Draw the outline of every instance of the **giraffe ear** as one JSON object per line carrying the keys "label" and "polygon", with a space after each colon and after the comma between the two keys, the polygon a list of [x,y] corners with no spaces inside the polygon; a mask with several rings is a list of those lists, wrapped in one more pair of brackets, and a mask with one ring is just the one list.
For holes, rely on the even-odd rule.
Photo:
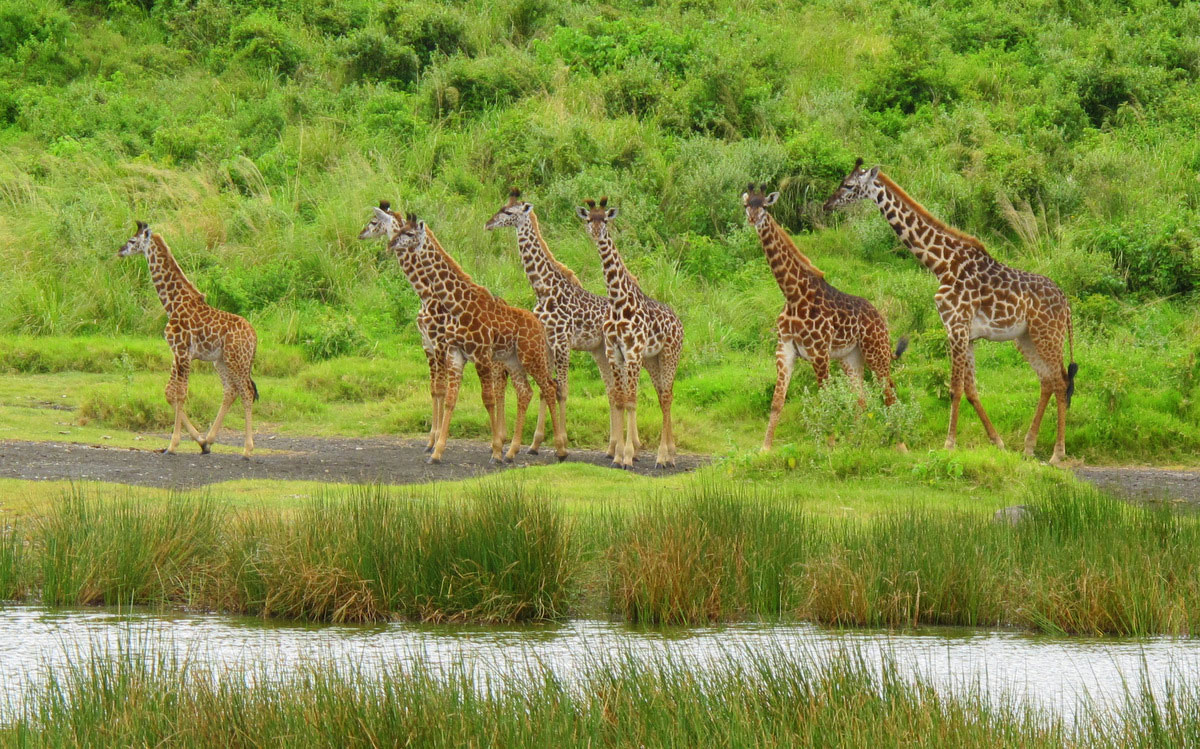
{"label": "giraffe ear", "polygon": [[381,206],[373,209],[377,219],[385,221],[390,219],[390,215],[387,211],[387,209]]}
{"label": "giraffe ear", "polygon": [[610,220],[616,217],[619,213],[619,209],[614,207],[607,210],[606,214],[606,218]]}
{"label": "giraffe ear", "polygon": [[741,198],[744,205],[748,203],[750,193],[748,192],[743,192]]}
{"label": "giraffe ear", "polygon": [[766,207],[772,206],[779,199],[780,195],[779,191],[775,191],[765,196],[763,205]]}
{"label": "giraffe ear", "polygon": [[586,208],[582,207],[576,207],[576,214],[580,219],[584,221],[588,221],[590,216],[589,212]]}
{"label": "giraffe ear", "polygon": [[870,169],[868,173],[868,177],[873,180],[877,177],[880,171],[880,165],[877,165]]}
{"label": "giraffe ear", "polygon": [[416,228],[418,233],[423,234],[426,232],[426,223],[422,220],[417,220],[416,224]]}
{"label": "giraffe ear", "polygon": [[526,201],[522,206],[522,212],[527,214],[531,212],[533,208],[532,204]]}

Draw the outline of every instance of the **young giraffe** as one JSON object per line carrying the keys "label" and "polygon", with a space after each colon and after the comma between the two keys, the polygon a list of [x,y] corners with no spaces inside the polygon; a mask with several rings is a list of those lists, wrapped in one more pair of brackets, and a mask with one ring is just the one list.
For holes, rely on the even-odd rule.
{"label": "young giraffe", "polygon": [[[151,278],[168,318],[164,334],[174,356],[172,371],[165,393],[167,401],[175,410],[174,430],[165,454],[174,454],[181,439],[181,426],[185,426],[204,454],[209,454],[228,410],[239,396],[243,399],[245,411],[245,437],[243,458],[249,459],[254,447],[252,423],[252,403],[258,399],[258,390],[250,374],[256,348],[256,334],[250,323],[240,316],[213,308],[185,275],[160,234],[152,233],[146,222],[138,221],[136,233],[119,249],[118,256],[143,255],[147,258]],[[184,411],[192,359],[212,361],[222,382],[225,398],[207,435],[201,436]]]}
{"label": "young giraffe", "polygon": [[[450,312],[417,277],[414,269],[407,266],[408,256],[396,256],[422,303],[416,317],[416,323],[430,370],[431,426],[425,452],[432,452],[439,431],[448,378],[447,363],[451,348],[460,344],[450,340],[448,329],[451,323]],[[395,236],[404,220],[391,211],[389,201],[381,201],[372,218],[359,235],[360,240],[384,238],[385,243]],[[474,362],[481,381],[481,395],[490,420],[495,403],[493,375],[486,363]],[[494,444],[492,461],[501,459],[501,447]]]}
{"label": "young giraffe", "polygon": [[[488,230],[509,226],[516,227],[518,248],[526,273],[538,299],[533,311],[545,326],[559,385],[559,399],[564,412],[568,394],[568,375],[571,350],[587,351],[595,361],[604,383],[610,404],[610,437],[607,453],[610,458],[615,456],[619,431],[621,427],[619,413],[614,396],[612,370],[606,353],[602,322],[607,317],[611,304],[610,299],[586,291],[572,271],[554,258],[542,237],[538,220],[531,203],[520,201],[520,191],[513,187],[506,203],[484,226]],[[543,402],[529,453],[537,453],[545,432],[546,409]]]}
{"label": "young giraffe", "polygon": [[624,264],[609,234],[608,222],[618,214],[618,208],[608,208],[605,196],[599,202],[586,200],[587,208],[577,207],[577,214],[585,223],[602,259],[611,305],[603,324],[607,352],[614,375],[617,405],[623,410],[624,439],[614,458],[614,466],[630,468],[635,456],[636,404],[639,376],[643,364],[649,373],[657,393],[663,417],[662,431],[655,466],[675,465],[676,449],[671,417],[674,380],[683,340],[683,330],[680,320],[671,308],[646,296]]}
{"label": "young giraffe", "polygon": [[[992,442],[1003,449],[1003,441],[985,412],[976,390],[973,348],[974,340],[1013,341],[1037,374],[1041,384],[1041,396],[1025,441],[1025,454],[1033,456],[1042,417],[1051,395],[1055,396],[1058,411],[1057,436],[1050,464],[1060,464],[1065,458],[1065,421],[1078,367],[1073,358],[1073,332],[1069,304],[1062,290],[1047,277],[1010,268],[991,257],[978,239],[954,229],[937,220],[876,167],[864,170],[861,158],[824,206],[828,210],[866,199],[873,200],[901,240],[941,282],[934,299],[948,335],[952,364],[950,421],[945,445],[948,450],[955,446],[960,399],[964,393],[979,416]],[[1063,368],[1063,339],[1066,335],[1070,348],[1070,366]]]}
{"label": "young giraffe", "polygon": [[[511,460],[519,449],[527,408],[532,395],[525,376],[530,375],[537,383],[542,401],[550,411],[557,457],[563,461],[567,455],[562,413],[558,400],[558,384],[554,378],[544,325],[531,312],[508,305],[471,280],[443,249],[425,223],[410,214],[389,245],[395,252],[417,256],[422,279],[450,311],[457,329],[452,334],[463,341],[463,355],[451,355],[447,391],[439,436],[430,461],[440,462],[457,397],[465,357],[506,368],[519,394],[514,436],[506,457]],[[497,423],[502,438],[504,411],[498,411],[493,427],[493,440],[497,432]]]}
{"label": "young giraffe", "polygon": [[847,294],[832,287],[766,209],[778,201],[778,191],[766,195],[752,184],[742,196],[748,222],[757,230],[768,262],[786,301],[776,325],[778,339],[776,353],[777,377],[768,425],[762,449],[769,450],[784,405],[797,354],[812,363],[818,388],[828,379],[830,358],[837,359],[860,394],[859,403],[864,406],[864,363],[883,386],[885,404],[890,405],[896,401],[890,370],[892,361],[900,357],[907,345],[907,339],[901,338],[894,352],[891,348],[886,320],[866,299]]}
{"label": "young giraffe", "polygon": [[[430,369],[432,412],[430,437],[425,452],[433,452],[440,431],[449,376],[449,363],[453,355],[474,362],[481,386],[481,399],[488,414],[492,432],[492,464],[503,461],[504,423],[503,393],[506,382],[506,371],[501,367],[493,366],[490,359],[470,358],[466,352],[466,341],[462,339],[450,310],[439,300],[419,263],[420,256],[410,253],[395,252],[398,262],[422,302],[416,320]],[[388,244],[395,238],[405,220],[391,211],[389,201],[381,201],[372,218],[359,235],[362,240],[384,237]]]}

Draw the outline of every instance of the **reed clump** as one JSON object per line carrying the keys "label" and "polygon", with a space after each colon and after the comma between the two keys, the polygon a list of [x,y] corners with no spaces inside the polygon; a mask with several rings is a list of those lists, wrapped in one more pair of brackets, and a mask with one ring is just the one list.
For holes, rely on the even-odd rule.
{"label": "reed clump", "polygon": [[550,498],[528,495],[520,484],[491,484],[464,498],[415,497],[377,487],[334,490],[291,511],[235,511],[212,497],[173,496],[166,501],[108,500],[75,489],[44,517],[0,531],[0,596],[53,605],[124,605],[181,606],[305,621],[364,622],[398,618],[426,622],[495,623],[557,620],[587,612],[647,625],[696,625],[744,619],[799,619],[837,626],[903,628],[927,625],[1004,626],[1051,633],[1104,635],[1195,634],[1200,631],[1200,517],[1119,502],[1086,486],[1057,483],[1032,486],[1025,516],[1017,525],[993,522],[989,515],[911,506],[863,520],[813,517],[794,498],[711,479],[674,498],[648,498],[630,511],[570,515]]}

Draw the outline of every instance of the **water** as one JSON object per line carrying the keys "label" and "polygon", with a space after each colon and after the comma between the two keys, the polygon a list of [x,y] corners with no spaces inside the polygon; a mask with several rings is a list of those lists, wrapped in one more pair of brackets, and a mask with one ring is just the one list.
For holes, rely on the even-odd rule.
{"label": "water", "polygon": [[1003,631],[941,630],[904,633],[829,630],[809,625],[746,624],[711,628],[649,632],[601,621],[573,621],[560,626],[511,629],[467,627],[292,625],[219,615],[169,615],[98,610],[52,611],[35,607],[0,608],[0,704],[13,704],[27,686],[96,652],[115,653],[120,647],[148,656],[169,653],[221,672],[253,673],[260,677],[285,676],[305,664],[334,663],[366,673],[418,664],[437,670],[466,665],[478,679],[497,683],[527,672],[531,665],[545,666],[566,680],[577,678],[600,659],[669,657],[676,663],[712,668],[759,653],[778,653],[807,662],[842,652],[849,646],[875,664],[890,656],[904,674],[919,673],[944,690],[983,689],[994,698],[1010,697],[1055,711],[1070,721],[1085,698],[1102,709],[1120,705],[1126,686],[1137,689],[1145,678],[1160,694],[1166,679],[1183,680],[1200,676],[1200,640],[1164,638],[1134,640],[1044,637]]}

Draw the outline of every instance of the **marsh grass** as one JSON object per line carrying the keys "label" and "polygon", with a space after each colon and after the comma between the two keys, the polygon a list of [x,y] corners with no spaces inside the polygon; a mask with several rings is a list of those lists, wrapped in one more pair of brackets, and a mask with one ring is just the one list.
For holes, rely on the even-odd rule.
{"label": "marsh grass", "polygon": [[778,493],[709,477],[674,497],[648,497],[628,511],[609,509],[569,514],[547,496],[527,492],[522,483],[488,483],[464,497],[420,496],[373,487],[333,491],[283,512],[260,508],[235,512],[211,497],[174,496],[168,501],[102,500],[76,488],[45,516],[9,530],[0,541],[0,594],[52,605],[133,604],[194,607],[308,621],[361,622],[398,618],[417,621],[497,623],[556,620],[579,615],[612,616],[642,625],[697,625],[745,619],[799,619],[837,626],[903,628],[931,625],[1000,626],[1052,633],[1103,635],[1196,634],[1200,626],[1200,518],[1125,504],[1083,486],[1058,482],[1035,483],[1027,496],[1028,516],[1016,525],[994,522],[987,514],[912,506],[861,519],[814,516]]}
{"label": "marsh grass", "polygon": [[314,664],[281,678],[235,672],[218,673],[165,655],[151,661],[128,652],[96,654],[26,691],[10,735],[17,746],[91,745],[261,746],[285,737],[290,744],[308,746],[844,746],[848,747],[919,744],[943,746],[1059,746],[1073,736],[1060,720],[1044,711],[982,696],[946,694],[919,677],[909,677],[888,660],[878,663],[852,651],[827,659],[800,660],[771,649],[701,669],[666,657],[639,662],[630,655],[596,657],[585,672],[567,680],[534,663],[520,678],[481,686],[468,666],[461,663],[446,668],[384,666],[381,673],[364,676],[345,664]]}

